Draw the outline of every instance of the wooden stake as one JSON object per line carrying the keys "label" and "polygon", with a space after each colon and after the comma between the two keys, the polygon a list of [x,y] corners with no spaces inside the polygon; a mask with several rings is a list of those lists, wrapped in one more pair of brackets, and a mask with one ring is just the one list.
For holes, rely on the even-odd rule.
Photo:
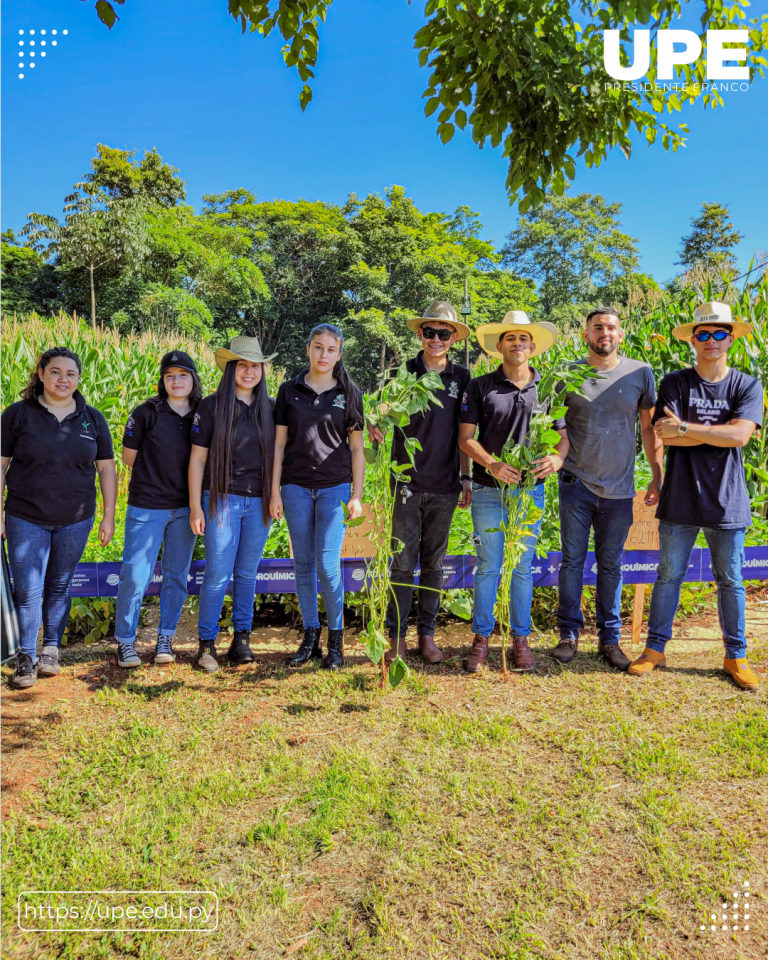
{"label": "wooden stake", "polygon": [[646,584],[636,584],[634,590],[634,594],[631,635],[631,643],[634,645],[639,645],[641,640],[641,630],[643,622],[645,593],[646,589]]}

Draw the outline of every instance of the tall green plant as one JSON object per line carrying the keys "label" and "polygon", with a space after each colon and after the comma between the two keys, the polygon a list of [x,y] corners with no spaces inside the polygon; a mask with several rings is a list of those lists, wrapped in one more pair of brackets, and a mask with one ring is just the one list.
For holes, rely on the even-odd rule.
{"label": "tall green plant", "polygon": [[[373,555],[367,562],[368,596],[370,620],[360,637],[370,661],[381,665],[381,684],[384,689],[388,681],[395,688],[407,676],[408,668],[399,655],[392,662],[387,673],[384,655],[387,644],[385,638],[386,612],[393,593],[390,572],[392,556],[403,548],[403,544],[391,536],[396,482],[407,483],[410,479],[408,471],[415,468],[414,455],[422,447],[416,438],[404,436],[405,450],[410,462],[403,464],[392,463],[387,445],[374,442],[373,446],[365,449],[373,520],[372,527],[367,536],[373,547]],[[445,389],[437,372],[428,371],[421,376],[409,373],[403,363],[394,378],[386,380],[376,393],[366,397],[365,416],[367,425],[385,434],[389,428],[403,431],[414,414],[426,412],[432,404],[442,406],[435,391]],[[364,518],[352,519],[347,518],[348,526],[358,526]]]}
{"label": "tall green plant", "polygon": [[552,423],[565,415],[564,397],[570,392],[584,395],[582,384],[597,375],[593,368],[581,366],[575,368],[567,367],[547,374],[539,383],[537,391],[539,408],[533,415],[524,441],[520,445],[509,437],[502,450],[500,459],[522,473],[518,485],[498,483],[502,505],[502,515],[499,527],[488,529],[487,533],[500,532],[504,533],[504,548],[497,606],[501,639],[503,676],[508,676],[506,653],[511,631],[510,600],[510,589],[513,572],[522,559],[534,526],[542,514],[542,510],[535,505],[531,493],[537,482],[531,471],[534,461],[553,454],[561,438]]}

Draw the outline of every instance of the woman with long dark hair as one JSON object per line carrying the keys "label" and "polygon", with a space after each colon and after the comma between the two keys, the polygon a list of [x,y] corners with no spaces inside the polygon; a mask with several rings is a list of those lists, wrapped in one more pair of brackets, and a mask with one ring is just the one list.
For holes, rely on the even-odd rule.
{"label": "woman with long dark hair", "polygon": [[305,635],[297,651],[288,658],[288,664],[295,667],[322,656],[316,582],[319,574],[328,623],[328,652],[321,665],[326,669],[335,669],[343,665],[343,610],[344,594],[340,558],[346,530],[343,503],[347,503],[350,518],[360,517],[365,469],[362,394],[350,378],[342,360],[343,333],[336,325],[322,324],[311,330],[307,346],[310,368],[280,386],[275,409],[276,436],[270,513],[277,520],[285,513],[293,548],[297,591]]}
{"label": "woman with long dark hair", "polygon": [[196,539],[189,522],[190,515],[188,481],[192,419],[202,399],[202,389],[194,360],[183,350],[168,352],[161,360],[157,394],[135,408],[128,419],[124,432],[122,460],[131,470],[125,526],[124,550],[117,597],[115,637],[118,644],[118,665],[129,669],[142,664],[134,646],[143,596],[153,572],[162,545],[162,586],[160,596],[160,615],[154,663],[174,663],[173,639],[187,594],[187,580]]}
{"label": "woman with long dark hair", "polygon": [[264,358],[258,338],[236,337],[228,349],[216,349],[216,361],[223,374],[216,393],[202,401],[194,417],[189,474],[190,522],[193,533],[205,535],[206,567],[200,594],[198,665],[208,673],[219,669],[215,647],[222,605],[229,579],[234,580],[232,619],[235,634],[226,656],[236,664],[254,660],[249,644],[257,572],[271,524],[269,509],[272,479],[275,434],[272,402],[268,395],[265,366],[276,354]]}
{"label": "woman with long dark hair", "polygon": [[[2,469],[0,473],[0,501],[6,485],[8,489],[2,535],[7,537],[9,560],[14,580],[14,597],[21,629],[21,649],[11,684],[19,689],[33,686],[39,676],[58,675],[60,647],[69,615],[71,581],[93,526],[96,507],[95,477],[98,472],[104,512],[99,528],[99,542],[105,547],[114,536],[117,481],[111,436],[103,414],[87,403],[78,389],[82,371],[81,359],[68,348],[56,347],[42,353],[19,402],[10,405],[2,414]],[[38,661],[37,640],[42,615],[43,647]]]}

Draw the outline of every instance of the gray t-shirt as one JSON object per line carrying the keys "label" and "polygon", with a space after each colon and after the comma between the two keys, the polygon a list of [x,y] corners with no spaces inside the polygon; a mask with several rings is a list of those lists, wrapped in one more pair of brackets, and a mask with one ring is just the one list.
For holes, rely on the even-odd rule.
{"label": "gray t-shirt", "polygon": [[[606,499],[632,498],[635,494],[634,473],[636,446],[636,426],[639,410],[654,408],[656,398],[653,372],[648,364],[621,356],[613,369],[600,373],[598,378],[586,381],[583,386],[585,397],[570,392],[566,397],[567,413],[565,419],[570,448],[562,469],[578,477],[593,494]],[[588,365],[588,360],[581,360],[572,365]]]}

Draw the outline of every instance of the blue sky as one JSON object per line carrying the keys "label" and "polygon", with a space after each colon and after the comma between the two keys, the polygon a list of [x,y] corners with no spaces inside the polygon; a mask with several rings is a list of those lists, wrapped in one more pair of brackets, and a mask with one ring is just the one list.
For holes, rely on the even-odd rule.
{"label": "blue sky", "polygon": [[[383,192],[389,184],[402,184],[422,209],[450,211],[462,203],[479,212],[486,236],[500,245],[517,218],[504,193],[506,166],[499,151],[479,150],[465,133],[443,147],[435,133],[434,118],[424,118],[421,96],[428,74],[418,67],[412,36],[422,22],[423,4],[417,0],[336,0],[323,30],[314,101],[303,115],[298,106],[299,78],[281,64],[279,39],[245,35],[228,15],[226,0],[126,0],[112,34],[97,21],[91,0],[16,0],[3,6],[3,228],[20,229],[29,210],[59,214],[66,191],[86,172],[97,142],[142,151],[155,145],[166,160],[181,169],[190,202],[199,207],[201,195],[246,186],[264,200],[280,197],[342,201],[348,193]],[[690,146],[675,155],[637,141],[631,162],[615,151],[599,170],[578,169],[574,190],[593,192],[622,203],[624,228],[639,240],[643,269],[662,280],[675,274],[680,240],[703,201],[728,203],[735,225],[746,235],[737,253],[743,267],[756,249],[768,250],[768,183],[764,162],[768,151],[768,80],[758,80],[749,92],[726,94],[726,109],[706,112],[697,108],[682,115],[691,128]],[[18,80],[18,40],[36,39],[36,66]],[[48,41],[45,60],[40,57],[42,38]]]}

